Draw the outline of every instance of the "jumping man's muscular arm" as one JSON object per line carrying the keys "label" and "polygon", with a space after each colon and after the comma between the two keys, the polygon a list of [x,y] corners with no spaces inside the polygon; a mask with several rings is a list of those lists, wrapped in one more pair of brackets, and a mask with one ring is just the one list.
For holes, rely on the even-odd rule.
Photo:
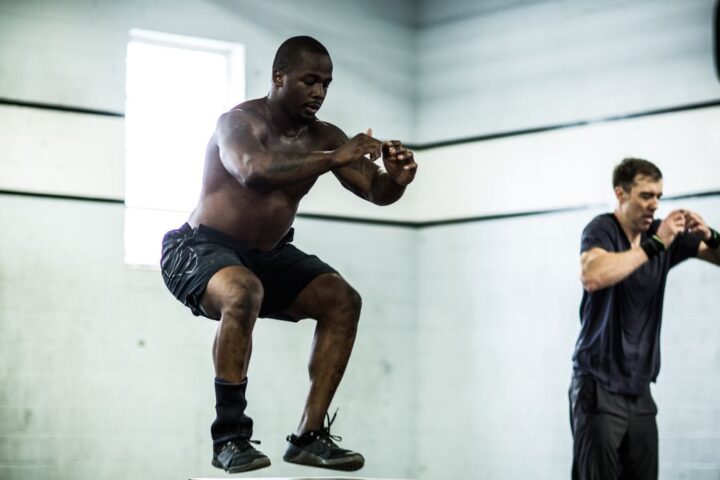
{"label": "jumping man's muscular arm", "polygon": [[[333,172],[343,186],[360,197],[378,205],[388,205],[395,202],[403,195],[405,188],[414,178],[417,167],[414,161],[413,153],[405,149],[399,141],[384,142],[382,146],[383,161],[387,170],[382,169],[372,161],[366,158],[362,158],[350,164],[333,170]],[[337,128],[335,144],[342,144],[348,141],[347,136]]]}
{"label": "jumping man's muscular arm", "polygon": [[[222,163],[229,173],[244,185],[253,188],[270,188],[294,185],[324,173],[349,161],[336,152],[328,151],[302,152],[272,152],[267,150],[261,141],[266,127],[264,120],[251,112],[235,109],[221,116],[217,124],[216,137]],[[361,142],[360,148],[367,145]]]}
{"label": "jumping man's muscular arm", "polygon": [[333,159],[330,152],[310,152],[304,153],[270,152],[266,149],[260,140],[266,127],[263,120],[251,112],[236,109],[223,114],[218,121],[216,137],[222,163],[228,172],[242,184],[252,188],[266,188],[293,185],[328,171],[333,167]]}

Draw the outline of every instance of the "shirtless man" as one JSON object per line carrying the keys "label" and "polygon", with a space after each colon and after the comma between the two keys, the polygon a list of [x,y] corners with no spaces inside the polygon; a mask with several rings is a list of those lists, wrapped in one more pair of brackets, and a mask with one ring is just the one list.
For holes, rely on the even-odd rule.
{"label": "shirtless man", "polygon": [[[270,460],[251,445],[253,421],[245,414],[248,365],[252,348],[252,331],[258,316],[294,321],[310,317],[317,322],[309,364],[310,388],[296,434],[289,435],[284,461],[347,471],[360,469],[365,461],[361,454],[338,447],[330,433],[331,418],[324,424],[327,411],[343,375],[353,347],[361,306],[361,296],[333,269],[318,258],[300,251],[292,244],[294,220],[300,201],[323,173],[332,172],[346,189],[379,206],[396,202],[414,178],[417,166],[412,153],[398,141],[383,142],[362,133],[350,139],[338,128],[316,118],[332,79],[332,62],[326,49],[314,38],[303,36],[290,38],[279,47],[273,64],[271,89],[267,97],[246,101],[221,116],[214,135],[208,144],[201,198],[184,226],[165,235],[161,263],[164,281],[175,297],[189,307],[194,314],[220,321],[212,351],[215,368],[216,418],[211,427],[214,449],[212,464],[231,473],[257,469],[270,465]],[[382,156],[384,169],[373,163]]]}

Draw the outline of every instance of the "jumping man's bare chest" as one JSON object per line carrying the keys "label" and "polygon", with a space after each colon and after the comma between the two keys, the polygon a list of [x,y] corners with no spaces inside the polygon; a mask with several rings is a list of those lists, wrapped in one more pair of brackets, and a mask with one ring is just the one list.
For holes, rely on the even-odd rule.
{"label": "jumping man's bare chest", "polygon": [[[300,137],[291,138],[279,135],[270,135],[265,141],[265,147],[270,151],[278,153],[299,154],[307,154],[318,151],[322,151],[327,149],[325,143],[315,135],[306,134]],[[316,181],[319,175],[315,175],[294,185],[285,187],[282,189],[285,194],[298,200],[308,193]],[[311,167],[302,163],[314,161],[311,157],[304,158],[301,156],[296,158],[298,163],[295,168],[302,169]]]}

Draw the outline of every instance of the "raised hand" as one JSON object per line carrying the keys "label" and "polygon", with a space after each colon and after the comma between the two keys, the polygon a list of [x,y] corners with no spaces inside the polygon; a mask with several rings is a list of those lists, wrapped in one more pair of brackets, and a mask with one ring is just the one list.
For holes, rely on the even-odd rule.
{"label": "raised hand", "polygon": [[677,236],[677,235],[685,231],[686,225],[686,214],[689,213],[685,210],[674,210],[662,221],[657,231],[657,235],[664,244],[667,249]]}
{"label": "raised hand", "polygon": [[685,210],[685,227],[688,232],[689,233],[694,235],[705,241],[710,239],[712,236],[712,232],[700,215],[691,211]]}
{"label": "raised hand", "polygon": [[386,170],[396,183],[401,186],[405,186],[412,182],[416,174],[417,166],[414,160],[414,155],[412,151],[405,148],[400,141],[394,140],[383,142],[382,147],[383,164]]}
{"label": "raised hand", "polygon": [[342,166],[356,162],[364,158],[374,161],[381,156],[381,152],[382,142],[372,137],[372,130],[368,129],[367,133],[360,133],[355,136],[336,149],[334,157],[337,166]]}

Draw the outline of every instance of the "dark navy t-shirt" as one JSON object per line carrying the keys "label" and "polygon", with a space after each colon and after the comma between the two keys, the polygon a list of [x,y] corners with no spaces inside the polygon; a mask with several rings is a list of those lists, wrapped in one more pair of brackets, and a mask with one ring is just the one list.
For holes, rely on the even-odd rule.
{"label": "dark navy t-shirt", "polygon": [[[655,381],[660,367],[660,332],[663,301],[667,275],[670,269],[690,257],[696,257],[700,241],[697,237],[687,234],[679,234],[669,248],[645,263],[624,280],[614,285],[591,293],[584,291],[580,308],[581,329],[573,357],[574,375],[592,375],[611,392],[632,395],[641,395],[651,381]],[[581,253],[597,247],[609,252],[621,252],[631,249],[629,241],[614,213],[598,215],[584,228],[581,240]],[[655,220],[648,231],[642,235],[642,241],[656,233],[661,220]]]}

